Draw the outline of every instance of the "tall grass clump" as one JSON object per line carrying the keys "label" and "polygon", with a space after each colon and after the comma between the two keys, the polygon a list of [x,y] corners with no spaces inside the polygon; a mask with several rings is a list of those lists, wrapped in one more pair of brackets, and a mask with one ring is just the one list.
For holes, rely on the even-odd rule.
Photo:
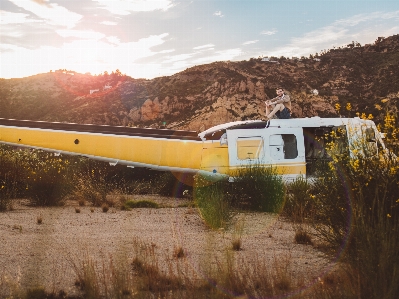
{"label": "tall grass clump", "polygon": [[293,181],[287,184],[287,190],[285,202],[284,207],[284,214],[291,220],[297,223],[302,223],[312,216],[313,212],[316,207],[315,197],[313,194],[313,187],[311,183],[305,178],[303,176],[299,176]]}
{"label": "tall grass clump", "polygon": [[254,165],[249,165],[238,170],[235,175],[234,182],[230,184],[229,196],[232,198],[233,203],[253,210],[267,212],[274,212],[272,213],[280,212],[284,203],[285,187],[281,176],[277,174],[276,170],[271,167],[264,167],[256,164]]}
{"label": "tall grass clump", "polygon": [[[330,143],[331,160],[329,169],[319,173],[319,178],[315,184],[317,205],[318,209],[315,217],[317,221],[315,228],[326,242],[335,248],[346,248],[342,255],[344,263],[349,266],[354,279],[359,282],[359,298],[399,298],[399,195],[399,166],[397,145],[398,127],[396,115],[388,113],[382,126],[383,130],[388,133],[385,142],[389,151],[376,147],[376,141],[365,135],[349,144],[351,155],[342,156],[335,151],[336,142]],[[348,132],[349,136],[356,133]]]}
{"label": "tall grass clump", "polygon": [[293,181],[287,184],[287,189],[285,202],[284,206],[283,215],[290,220],[295,231],[295,235],[294,239],[297,244],[312,244],[312,226],[315,210],[317,208],[314,194],[313,186],[310,182],[300,175]]}
{"label": "tall grass clump", "polygon": [[221,180],[214,182],[209,182],[204,176],[198,175],[195,177],[194,188],[194,196],[196,204],[202,217],[207,225],[212,229],[223,228],[228,226],[233,215],[233,212],[231,204],[231,200],[226,192],[226,181]]}

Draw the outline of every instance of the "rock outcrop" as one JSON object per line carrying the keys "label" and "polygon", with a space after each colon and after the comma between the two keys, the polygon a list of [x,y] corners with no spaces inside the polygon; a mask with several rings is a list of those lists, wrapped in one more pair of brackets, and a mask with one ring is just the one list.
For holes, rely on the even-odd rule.
{"label": "rock outcrop", "polygon": [[[265,111],[265,101],[275,96],[275,87],[283,86],[292,99],[293,117],[309,117],[317,115],[322,117],[355,116],[357,111],[378,114],[380,100],[390,97],[390,105],[398,107],[399,79],[399,63],[397,56],[399,49],[399,34],[388,38],[378,38],[374,44],[362,46],[350,43],[347,47],[328,51],[306,58],[273,58],[268,61],[256,57],[248,61],[228,62],[218,62],[193,67],[171,76],[156,78],[152,80],[134,79],[123,75],[118,71],[114,73],[95,76],[62,70],[20,79],[0,80],[0,117],[7,118],[116,125],[121,126],[147,126],[156,127],[165,126],[169,128],[200,131],[218,124],[237,120],[256,119],[264,117]],[[336,111],[336,104],[345,107],[349,102],[354,109]]]}

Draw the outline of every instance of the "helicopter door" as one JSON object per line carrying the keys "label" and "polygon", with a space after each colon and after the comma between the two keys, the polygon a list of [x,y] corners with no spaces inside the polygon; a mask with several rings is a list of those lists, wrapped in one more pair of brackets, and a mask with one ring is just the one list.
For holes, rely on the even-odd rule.
{"label": "helicopter door", "polygon": [[252,130],[244,129],[240,129],[236,130],[227,130],[228,143],[229,161],[230,166],[240,166],[261,163],[263,163],[265,156],[265,140],[261,130],[257,129]]}

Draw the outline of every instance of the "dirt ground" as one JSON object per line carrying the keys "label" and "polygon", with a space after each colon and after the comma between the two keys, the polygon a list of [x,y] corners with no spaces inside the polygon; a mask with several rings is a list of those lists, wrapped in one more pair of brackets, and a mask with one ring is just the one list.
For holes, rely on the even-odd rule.
{"label": "dirt ground", "polygon": [[[146,199],[158,202],[167,207],[158,209],[135,209],[128,211],[112,208],[105,214],[100,207],[93,208],[89,206],[79,207],[77,202],[71,201],[60,207],[39,208],[29,206],[24,200],[14,205],[14,210],[0,214],[0,293],[5,291],[4,287],[12,285],[16,288],[25,289],[32,286],[43,286],[49,291],[63,290],[69,295],[80,293],[74,283],[77,277],[72,264],[78,265],[88,256],[101,265],[106,258],[121,259],[131,262],[135,254],[134,249],[138,241],[153,246],[161,260],[171,258],[176,248],[181,247],[186,254],[185,263],[201,277],[200,269],[204,262],[223,258],[227,252],[231,252],[235,258],[249,262],[257,258],[270,263],[279,258],[289,259],[292,276],[306,277],[305,287],[310,287],[322,276],[332,269],[334,262],[327,259],[319,249],[311,245],[303,245],[294,243],[294,231],[292,225],[277,215],[265,213],[242,213],[236,216],[243,225],[242,242],[242,251],[231,251],[232,241],[237,236],[234,227],[224,230],[213,231],[206,226],[196,209],[188,207],[178,207],[187,200],[145,195],[133,197],[137,199]],[[37,218],[42,217],[42,223],[38,224]],[[76,213],[75,208],[80,208],[80,213]]]}

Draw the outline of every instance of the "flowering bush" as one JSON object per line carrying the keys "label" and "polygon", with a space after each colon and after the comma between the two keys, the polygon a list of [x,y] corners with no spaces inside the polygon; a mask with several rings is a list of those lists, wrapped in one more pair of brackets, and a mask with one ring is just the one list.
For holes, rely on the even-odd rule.
{"label": "flowering bush", "polygon": [[342,251],[342,258],[356,275],[356,279],[359,283],[360,292],[359,297],[366,298],[399,298],[399,256],[397,252],[399,245],[399,166],[397,141],[398,121],[396,114],[390,112],[385,115],[384,122],[380,124],[380,130],[387,133],[385,140],[388,151],[377,147],[375,143],[365,136],[350,145],[351,155],[340,154],[337,148],[338,143],[336,140],[330,143],[329,153],[332,158],[328,168],[318,173],[319,177],[314,186],[317,207],[315,217],[315,228],[326,242]]}
{"label": "flowering bush", "polygon": [[0,145],[0,212],[11,208],[11,199],[14,198],[20,194],[19,190],[21,189],[24,184],[21,178],[23,177],[24,170],[22,166],[25,160],[26,156],[24,152],[20,150],[14,151],[10,146]]}
{"label": "flowering bush", "polygon": [[26,195],[34,204],[42,206],[53,205],[57,205],[61,203],[65,196],[69,194],[73,187],[72,181],[73,173],[70,161],[65,157],[58,156],[55,154],[38,150],[32,150],[25,164],[25,169]]}

